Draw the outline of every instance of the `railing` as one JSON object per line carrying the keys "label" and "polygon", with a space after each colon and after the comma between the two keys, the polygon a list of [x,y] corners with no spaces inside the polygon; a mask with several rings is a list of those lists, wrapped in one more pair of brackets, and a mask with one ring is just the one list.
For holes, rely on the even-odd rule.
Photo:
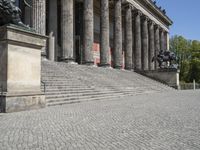
{"label": "railing", "polygon": [[3,105],[2,107],[3,103],[3,85],[1,85],[0,88],[0,113],[3,112],[3,107],[2,109]]}
{"label": "railing", "polygon": [[43,81],[41,81],[41,82],[43,86],[44,93],[46,93],[46,83]]}
{"label": "railing", "polygon": [[195,85],[195,89],[194,86],[194,84],[192,83],[180,83],[180,86],[181,90],[189,90],[196,89],[200,89],[200,84],[196,83]]}

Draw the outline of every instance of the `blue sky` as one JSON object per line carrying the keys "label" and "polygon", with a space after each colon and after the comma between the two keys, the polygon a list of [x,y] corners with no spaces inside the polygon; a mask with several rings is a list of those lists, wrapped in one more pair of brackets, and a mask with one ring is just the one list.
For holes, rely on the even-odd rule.
{"label": "blue sky", "polygon": [[162,6],[162,8],[165,8],[167,12],[167,15],[171,18],[174,23],[170,28],[170,34],[171,36],[177,34],[177,35],[181,35],[188,39],[195,40],[199,40],[200,42],[200,0],[156,0],[158,6]]}

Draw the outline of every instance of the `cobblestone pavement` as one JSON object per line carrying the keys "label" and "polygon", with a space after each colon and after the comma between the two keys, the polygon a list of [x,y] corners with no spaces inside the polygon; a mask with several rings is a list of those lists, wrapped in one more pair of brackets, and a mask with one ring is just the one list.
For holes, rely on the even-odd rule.
{"label": "cobblestone pavement", "polygon": [[129,97],[106,101],[95,101],[51,107],[43,109],[9,114],[0,114],[0,150],[55,150],[118,150],[200,150],[200,91],[185,91],[183,92],[170,92],[169,95],[165,93],[140,95],[132,97]]}

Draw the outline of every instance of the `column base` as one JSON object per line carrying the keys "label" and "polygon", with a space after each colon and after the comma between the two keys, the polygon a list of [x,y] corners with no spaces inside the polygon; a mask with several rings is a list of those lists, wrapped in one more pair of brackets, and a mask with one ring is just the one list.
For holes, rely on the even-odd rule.
{"label": "column base", "polygon": [[42,51],[41,54],[42,57],[47,59],[47,55],[46,52]]}
{"label": "column base", "polygon": [[113,66],[113,68],[118,69],[122,69],[122,66]]}
{"label": "column base", "polygon": [[37,109],[46,107],[46,103],[45,96],[43,93],[26,93],[22,94],[12,93],[13,94],[7,93],[0,97],[0,108],[1,112],[8,113],[12,112],[16,112],[28,110]]}
{"label": "column base", "polygon": [[106,68],[112,66],[109,64],[100,64],[97,66]]}
{"label": "column base", "polygon": [[126,67],[123,69],[131,71],[134,69],[131,67]]}
{"label": "column base", "polygon": [[62,58],[61,61],[63,62],[70,63],[74,63],[75,61],[75,59],[73,58]]}
{"label": "column base", "polygon": [[94,65],[94,61],[86,61],[82,63],[84,64],[82,65],[86,65],[90,66]]}
{"label": "column base", "polygon": [[137,72],[141,72],[142,70],[143,69],[134,68],[134,71]]}

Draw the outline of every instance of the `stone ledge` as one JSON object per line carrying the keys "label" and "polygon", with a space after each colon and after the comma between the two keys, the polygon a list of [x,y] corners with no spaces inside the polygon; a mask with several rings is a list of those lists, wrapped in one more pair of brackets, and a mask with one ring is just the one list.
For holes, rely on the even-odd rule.
{"label": "stone ledge", "polygon": [[9,42],[14,44],[17,43],[17,45],[24,46],[33,47],[38,49],[41,50],[41,48],[46,46],[46,41],[48,37],[46,36],[41,35],[37,34],[37,33],[22,29],[13,25],[5,25],[0,27],[0,39],[2,43],[4,41]]}
{"label": "stone ledge", "polygon": [[25,95],[17,96],[11,95],[13,96],[8,95],[0,97],[0,106],[1,112],[5,112],[6,113],[22,111],[34,109],[37,109],[46,107],[46,104],[45,95],[41,94],[42,95],[38,95],[32,94],[34,95]]}

